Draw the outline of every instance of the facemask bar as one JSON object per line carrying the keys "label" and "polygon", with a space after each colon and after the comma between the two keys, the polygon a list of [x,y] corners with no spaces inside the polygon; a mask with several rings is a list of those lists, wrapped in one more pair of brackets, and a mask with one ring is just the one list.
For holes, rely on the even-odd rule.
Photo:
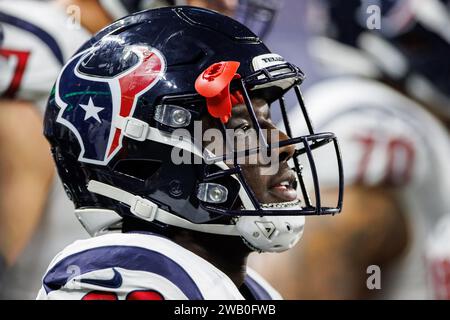
{"label": "facemask bar", "polygon": [[[304,147],[296,150],[294,157],[295,160],[300,155],[306,153],[309,163],[313,180],[314,191],[316,202],[314,207],[312,204],[302,174],[302,168],[297,160],[294,162],[295,166],[294,168],[300,187],[305,204],[301,209],[289,210],[263,209],[242,173],[242,168],[239,164],[232,168],[211,174],[205,174],[204,181],[212,181],[218,178],[223,177],[233,176],[238,179],[252,203],[254,210],[241,209],[237,210],[230,210],[217,207],[206,204],[201,204],[204,208],[218,214],[236,216],[260,216],[281,215],[285,216],[296,215],[316,215],[335,214],[340,212],[342,207],[343,193],[343,168],[337,139],[333,133],[320,133],[311,135],[302,136],[291,139],[281,141],[278,146],[274,147],[270,145],[268,147],[274,149],[289,145],[293,145],[301,143]],[[337,203],[336,207],[322,207],[319,180],[312,151],[329,143],[333,143],[334,148],[337,158],[339,181],[339,190]],[[254,148],[249,154],[257,152]]]}
{"label": "facemask bar", "polygon": [[[300,187],[305,204],[308,207],[312,207],[310,198],[306,188],[302,174],[302,169],[303,169],[300,165],[296,154],[294,154],[293,160],[296,172],[300,176],[298,182],[299,180]],[[284,97],[281,97],[279,100],[281,112],[286,133],[289,137],[293,137],[292,132],[289,122],[285,106]],[[303,107],[301,107],[302,111],[302,112],[307,110]],[[308,129],[311,134],[312,126],[310,129],[308,126]],[[308,122],[307,120],[307,125],[310,124],[309,120]],[[309,119],[309,115],[308,118]]]}
{"label": "facemask bar", "polygon": [[[335,214],[341,212],[343,197],[343,167],[338,142],[334,134],[326,132],[322,133],[315,133],[304,103],[299,84],[293,86],[300,108],[308,129],[308,135],[288,139],[279,142],[277,146],[268,145],[261,132],[261,128],[257,120],[249,94],[246,87],[251,83],[256,85],[267,83],[267,78],[274,82],[284,78],[285,74],[277,76],[273,76],[270,72],[274,69],[278,70],[285,69],[287,64],[282,65],[276,66],[260,70],[256,73],[251,75],[245,79],[240,79],[240,85],[246,106],[254,127],[260,140],[261,147],[250,149],[243,151],[235,151],[230,154],[210,159],[208,163],[213,163],[227,159],[233,159],[236,164],[239,157],[246,156],[256,153],[265,148],[272,149],[279,148],[290,145],[303,144],[302,148],[296,148],[293,158],[294,165],[294,169],[296,173],[303,199],[305,202],[302,209],[289,210],[271,209],[262,208],[253,191],[243,175],[241,166],[238,164],[232,168],[211,174],[205,174],[205,181],[211,181],[220,177],[233,176],[238,179],[251,201],[255,210],[242,209],[236,210],[229,210],[207,204],[201,204],[204,208],[213,212],[225,215],[238,216],[260,216],[281,215],[285,216],[294,215],[314,215]],[[316,149],[328,144],[333,142],[334,150],[336,154],[339,179],[339,189],[337,203],[336,207],[322,207],[319,181],[313,154],[312,150]],[[315,200],[315,206],[312,205],[309,194],[303,178],[302,167],[298,160],[298,156],[306,153],[310,167],[313,181]],[[280,97],[279,103],[285,129],[288,136],[292,137],[292,130],[289,121],[283,97]],[[300,74],[295,69],[299,69],[294,66],[292,73]],[[297,83],[301,82],[304,77],[299,77]],[[266,79],[261,79],[261,75],[264,75]]]}
{"label": "facemask bar", "polygon": [[305,78],[304,73],[296,66],[288,62],[284,62],[279,64],[267,67],[259,70],[251,74],[244,79],[242,79],[246,86],[253,87],[266,84],[269,82],[275,82],[280,80],[291,79],[295,79],[297,84],[301,84]]}

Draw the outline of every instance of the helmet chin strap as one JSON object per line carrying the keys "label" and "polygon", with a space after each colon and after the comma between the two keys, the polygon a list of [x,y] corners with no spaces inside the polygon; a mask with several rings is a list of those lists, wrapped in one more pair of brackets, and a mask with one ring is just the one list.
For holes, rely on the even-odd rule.
{"label": "helmet chin strap", "polygon": [[151,222],[155,220],[169,225],[191,230],[201,232],[233,236],[240,236],[240,234],[234,225],[210,224],[195,224],[179,217],[158,207],[158,205],[147,199],[132,194],[126,191],[98,181],[90,180],[87,187],[90,192],[98,194],[121,202],[130,206],[130,212],[137,217],[146,221]]}
{"label": "helmet chin strap", "polygon": [[[298,241],[302,235],[305,220],[304,216],[241,216],[235,219],[236,224],[231,225],[215,224],[196,224],[177,216],[158,207],[158,205],[149,200],[112,186],[95,180],[90,180],[87,187],[90,192],[122,202],[130,207],[130,212],[137,217],[143,220],[151,222],[156,220],[165,224],[195,231],[230,236],[239,236],[243,238],[245,244],[249,246],[252,250],[263,252],[281,252],[292,248]],[[93,209],[77,209],[76,214],[85,226],[89,227],[88,214],[96,210]],[[104,230],[106,226],[105,221],[101,221],[97,224]],[[90,234],[96,234],[99,230],[88,230]],[[117,223],[116,214],[114,222]],[[83,210],[90,210],[88,213]]]}

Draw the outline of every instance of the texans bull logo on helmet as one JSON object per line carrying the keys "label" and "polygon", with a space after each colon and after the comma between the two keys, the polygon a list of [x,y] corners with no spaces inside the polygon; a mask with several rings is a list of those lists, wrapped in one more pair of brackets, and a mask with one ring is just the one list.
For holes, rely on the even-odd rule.
{"label": "texans bull logo on helmet", "polygon": [[[76,55],[72,59],[65,67],[56,83],[55,98],[57,104],[60,108],[57,118],[57,122],[62,124],[68,128],[74,133],[80,144],[81,150],[78,160],[83,162],[103,165],[107,164],[121,148],[123,136],[122,130],[114,124],[121,118],[132,116],[139,97],[153,87],[161,79],[165,72],[166,65],[164,57],[157,49],[146,46],[134,45],[126,48],[121,52],[124,64],[116,73],[105,64],[102,69],[108,69],[108,74],[113,73],[113,76],[105,76],[101,74],[88,75],[90,60],[95,60],[96,52],[96,47],[91,48]],[[70,81],[60,82],[61,77]],[[95,136],[95,143],[91,142]]]}

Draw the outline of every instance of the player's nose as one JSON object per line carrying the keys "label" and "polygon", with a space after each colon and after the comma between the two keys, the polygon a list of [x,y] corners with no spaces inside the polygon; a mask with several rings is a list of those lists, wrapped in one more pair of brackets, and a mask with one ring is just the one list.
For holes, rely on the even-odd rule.
{"label": "player's nose", "polygon": [[[291,144],[292,145],[287,145],[274,149],[273,152],[278,152],[278,158],[280,163],[286,162],[292,158],[294,156],[295,152],[295,145]],[[270,136],[269,141],[268,141],[270,145],[279,144],[283,141],[287,140],[290,138],[284,132],[280,130],[275,127],[273,127],[269,129],[272,130],[270,131],[275,130]],[[277,141],[273,141],[273,137],[276,137]]]}
{"label": "player's nose", "polygon": [[[295,147],[292,143],[291,145],[288,145],[278,148],[279,156],[279,163],[286,162],[294,156],[295,152]],[[284,141],[289,139],[289,138],[284,132],[280,131],[279,132],[279,142]]]}

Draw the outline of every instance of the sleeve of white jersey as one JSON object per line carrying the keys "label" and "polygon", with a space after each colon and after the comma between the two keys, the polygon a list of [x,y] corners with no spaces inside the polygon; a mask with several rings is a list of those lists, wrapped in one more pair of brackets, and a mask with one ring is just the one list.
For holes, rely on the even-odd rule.
{"label": "sleeve of white jersey", "polygon": [[0,75],[0,95],[9,98],[18,98],[35,102],[42,112],[46,101],[54,82],[62,65],[52,56],[45,44],[31,33],[9,25],[4,25],[5,40],[0,51],[0,67],[2,71]]}
{"label": "sleeve of white jersey", "polygon": [[39,109],[43,113],[53,85],[66,59],[72,55],[91,36],[83,27],[74,27],[69,24],[69,18],[64,10],[58,5],[52,2],[26,1],[0,1],[0,10],[3,14],[9,16],[8,22],[2,24],[3,28],[4,38],[0,51],[0,97],[17,98],[34,102]]}

